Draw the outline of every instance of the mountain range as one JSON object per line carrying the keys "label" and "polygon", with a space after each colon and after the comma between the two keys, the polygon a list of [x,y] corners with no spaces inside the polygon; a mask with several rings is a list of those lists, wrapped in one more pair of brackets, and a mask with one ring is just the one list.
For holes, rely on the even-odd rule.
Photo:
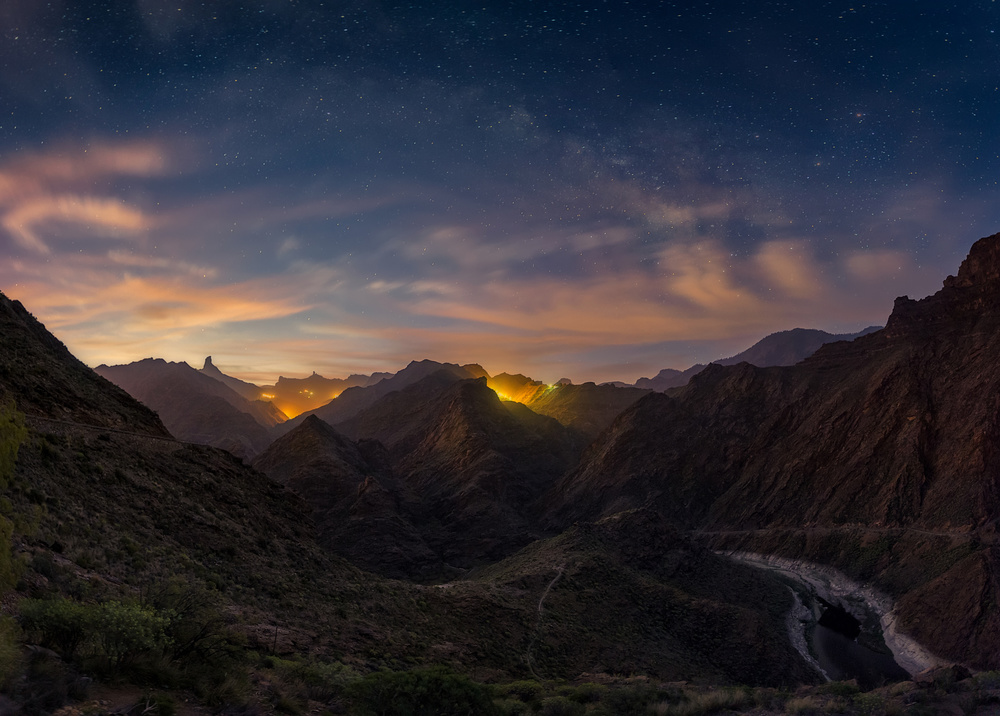
{"label": "mountain range", "polygon": [[[518,374],[489,375],[481,366],[418,361],[392,376],[358,377],[335,398],[290,419],[247,384],[224,375],[207,359],[203,370],[153,359],[90,371],[17,302],[0,297],[0,397],[25,417],[26,434],[3,433],[21,444],[6,498],[12,550],[24,571],[9,602],[45,598],[104,604],[142,594],[173,578],[212,591],[225,607],[234,646],[286,658],[309,658],[361,672],[436,663],[491,681],[641,674],[664,681],[788,686],[820,682],[822,674],[795,634],[817,638],[790,614],[856,608],[747,564],[782,558],[808,570],[819,564],[880,593],[888,621],[856,614],[863,641],[884,652],[898,630],[934,657],[979,669],[1000,669],[1000,555],[996,531],[1000,513],[1000,374],[993,359],[1000,348],[1000,234],[977,241],[958,271],[933,297],[897,300],[884,328],[823,345],[794,365],[711,364],[666,391],[585,383],[547,385]],[[796,330],[773,336],[755,361],[791,361],[823,336]],[[275,689],[276,678],[258,673],[258,690]]]}
{"label": "mountain range", "polygon": [[[664,368],[654,379],[640,378],[633,387],[624,383],[575,385],[566,379],[552,386],[520,374],[502,373],[491,377],[480,365],[458,365],[427,360],[413,361],[398,373],[355,374],[344,379],[326,378],[315,373],[303,379],[280,377],[274,385],[259,386],[223,373],[208,357],[199,371],[184,363],[169,363],[161,359],[147,359],[126,365],[96,367],[96,371],[156,411],[172,434],[184,440],[219,447],[248,460],[313,414],[333,426],[351,418],[384,396],[400,390],[442,369],[464,379],[486,377],[488,386],[504,400],[529,406],[535,412],[552,417],[592,438],[604,430],[619,413],[651,389],[659,391],[682,385],[706,367],[700,363],[684,371]],[[852,339],[878,329],[872,326],[857,334],[831,334],[823,331],[798,328],[769,335],[740,354],[714,362],[723,366],[745,361],[761,367],[799,363],[824,343]]]}

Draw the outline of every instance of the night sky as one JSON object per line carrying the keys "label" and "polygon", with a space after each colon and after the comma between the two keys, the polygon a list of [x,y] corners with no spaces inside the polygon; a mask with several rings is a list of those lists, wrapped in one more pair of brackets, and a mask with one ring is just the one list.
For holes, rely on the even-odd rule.
{"label": "night sky", "polygon": [[259,382],[317,372],[330,377],[402,368],[411,358],[482,364],[490,373],[521,372],[542,380],[626,380],[737,353],[768,333],[800,326],[842,333],[885,322],[896,296],[922,297],[937,290],[977,238],[1000,231],[1000,9],[995,2],[517,2],[441,3],[143,0],[2,0],[0,18],[0,291],[21,301],[87,364],[128,362],[151,356],[199,364],[207,354],[226,372]]}

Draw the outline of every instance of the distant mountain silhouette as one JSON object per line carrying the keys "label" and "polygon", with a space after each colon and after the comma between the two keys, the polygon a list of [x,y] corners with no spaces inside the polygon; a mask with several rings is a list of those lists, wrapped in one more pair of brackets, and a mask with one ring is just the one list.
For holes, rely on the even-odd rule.
{"label": "distant mountain silhouette", "polygon": [[[837,341],[850,341],[878,330],[879,326],[870,326],[862,331],[848,334],[832,334],[821,330],[797,328],[768,335],[746,350],[734,356],[713,361],[713,363],[721,365],[735,365],[741,362],[746,362],[758,367],[781,366],[794,365],[811,355],[824,344]],[[654,378],[639,378],[634,387],[660,391],[684,385],[695,375],[705,368],[705,364],[697,364],[683,371],[669,368],[661,370]]]}
{"label": "distant mountain silhouette", "polygon": [[851,341],[859,337],[881,330],[881,326],[870,326],[859,332],[844,334],[832,334],[821,330],[797,328],[768,335],[746,350],[734,356],[712,362],[721,365],[735,365],[742,362],[746,362],[758,367],[783,366],[793,365],[804,360],[825,344],[840,341]]}
{"label": "distant mountain silhouette", "polygon": [[205,357],[204,366],[200,370],[201,373],[222,383],[230,388],[245,399],[252,401],[261,399],[262,389],[256,385],[227,375],[212,363],[212,356]]}
{"label": "distant mountain silhouette", "polygon": [[267,430],[284,421],[286,417],[269,402],[248,400],[226,385],[184,363],[169,363],[160,359],[146,359],[128,365],[112,366],[100,365],[94,371],[126,390],[132,396],[157,412],[170,432],[179,439],[223,448],[240,457],[249,458],[266,448],[272,438]]}
{"label": "distant mountain silhouette", "polygon": [[215,366],[210,356],[206,360],[201,372],[227,385],[248,400],[262,400],[274,403],[285,415],[294,416],[324,405],[347,388],[373,385],[386,378],[391,377],[392,373],[374,373],[370,375],[353,374],[346,378],[326,378],[314,372],[307,378],[288,378],[281,375],[274,385],[257,386],[225,374]]}
{"label": "distant mountain silhouette", "polygon": [[695,375],[705,368],[705,364],[696,364],[682,371],[676,369],[668,368],[662,369],[654,378],[639,378],[634,385],[637,388],[659,391],[663,391],[675,387],[686,385],[692,376]]}
{"label": "distant mountain silhouette", "polygon": [[460,378],[477,378],[487,375],[480,365],[459,366],[455,364],[444,364],[429,360],[413,361],[396,374],[370,385],[347,388],[335,399],[318,408],[303,413],[274,431],[276,436],[286,433],[304,420],[309,414],[314,414],[328,424],[335,425],[352,417],[384,396],[414,383],[439,370],[445,369]]}

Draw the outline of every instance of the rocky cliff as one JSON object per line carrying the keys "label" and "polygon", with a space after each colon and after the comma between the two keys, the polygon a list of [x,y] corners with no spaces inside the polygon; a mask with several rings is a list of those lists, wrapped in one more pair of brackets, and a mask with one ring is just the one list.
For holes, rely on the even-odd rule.
{"label": "rocky cliff", "polygon": [[[999,654],[967,641],[962,645],[930,629],[932,605],[951,599],[960,604],[969,590],[982,596],[983,609],[975,616],[947,613],[954,632],[976,633],[997,643],[998,555],[993,545],[1000,502],[1000,366],[994,357],[1000,352],[1000,234],[977,241],[955,277],[949,277],[940,291],[924,300],[898,299],[885,329],[848,343],[827,344],[800,365],[784,368],[757,368],[745,363],[730,367],[709,366],[685,387],[645,397],[619,417],[545,500],[555,525],[602,517],[627,508],[653,506],[686,528],[715,532],[754,531],[759,536],[782,529],[833,529],[861,524],[897,542],[906,534],[957,535],[973,546],[975,568],[948,575],[929,565],[893,585],[903,598],[904,620],[948,656],[995,667],[1000,664]],[[842,555],[825,555],[860,570],[862,561],[845,549]],[[877,556],[892,562],[890,546]],[[808,551],[805,544],[784,549]]]}

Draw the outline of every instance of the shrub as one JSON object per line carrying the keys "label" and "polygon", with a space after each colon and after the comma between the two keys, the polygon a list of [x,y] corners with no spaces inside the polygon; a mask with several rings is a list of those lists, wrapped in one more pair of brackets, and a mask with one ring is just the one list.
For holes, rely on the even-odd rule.
{"label": "shrub", "polygon": [[274,669],[282,679],[297,688],[303,698],[315,701],[326,702],[342,694],[347,685],[358,678],[353,669],[339,662],[327,663],[320,662],[283,660],[276,657],[268,657],[264,666]]}
{"label": "shrub", "polygon": [[985,672],[980,672],[973,677],[975,687],[994,690],[1000,689],[1000,671],[987,671]]}
{"label": "shrub", "polygon": [[785,705],[785,712],[791,714],[811,714],[816,713],[819,709],[819,704],[815,697],[806,696],[804,697],[798,697],[789,699]]}
{"label": "shrub", "polygon": [[24,424],[24,415],[17,410],[11,400],[0,404],[0,489],[6,489],[12,477],[19,449],[27,434],[27,430]]}
{"label": "shrub", "polygon": [[[6,491],[12,478],[19,449],[27,434],[23,414],[16,410],[12,402],[0,403],[0,491]],[[4,515],[0,515],[0,593],[13,587],[17,581],[17,564],[13,558],[11,548],[12,543],[13,523]],[[10,512],[10,501],[5,501],[4,512]]]}
{"label": "shrub", "polygon": [[496,687],[499,695],[513,697],[518,699],[523,703],[537,706],[540,704],[544,694],[544,688],[539,682],[531,680],[520,680]]}
{"label": "shrub", "polygon": [[570,700],[563,696],[553,696],[544,699],[541,703],[541,708],[539,712],[542,716],[582,716],[585,712],[585,707],[581,704]]}
{"label": "shrub", "polygon": [[498,714],[497,709],[490,698],[488,688],[464,676],[452,673],[440,667],[401,672],[385,671],[370,674],[350,684],[347,691],[357,713],[362,716],[487,716]]}
{"label": "shrub", "polygon": [[751,701],[751,696],[747,691],[730,688],[721,689],[693,694],[689,700],[673,705],[662,703],[654,709],[657,714],[676,716],[697,716],[731,710],[738,710],[748,705]]}
{"label": "shrub", "polygon": [[116,601],[109,601],[96,606],[93,625],[96,630],[100,654],[105,660],[112,673],[117,674],[134,663],[139,656],[163,649],[167,643],[166,628],[168,624],[168,619],[151,608],[134,603],[127,603]]}
{"label": "shrub", "polygon": [[856,694],[853,700],[853,705],[857,713],[863,716],[874,716],[884,713],[885,710],[886,700],[882,694],[874,692]]}
{"label": "shrub", "polygon": [[648,716],[652,708],[658,705],[665,708],[679,700],[679,694],[674,690],[662,690],[647,684],[632,684],[624,687],[608,689],[602,700],[601,705],[606,713],[616,716]]}
{"label": "shrub", "polygon": [[530,707],[520,700],[511,698],[512,699],[502,699],[495,702],[495,706],[500,716],[524,716],[530,712]]}
{"label": "shrub", "polygon": [[65,659],[72,659],[83,642],[89,638],[93,631],[94,614],[92,609],[84,605],[62,597],[50,599],[26,599],[21,602],[20,609],[22,625],[28,639],[60,653]]}
{"label": "shrub", "polygon": [[581,704],[593,703],[601,701],[602,697],[607,691],[607,687],[603,685],[594,683],[587,682],[572,688],[564,694],[570,699]]}
{"label": "shrub", "polygon": [[17,623],[10,617],[0,617],[0,689],[8,690],[22,670],[22,660],[19,639],[20,635]]}
{"label": "shrub", "polygon": [[860,689],[858,685],[855,681],[835,681],[822,685],[818,689],[819,692],[836,696],[846,697],[853,696],[859,693]]}

